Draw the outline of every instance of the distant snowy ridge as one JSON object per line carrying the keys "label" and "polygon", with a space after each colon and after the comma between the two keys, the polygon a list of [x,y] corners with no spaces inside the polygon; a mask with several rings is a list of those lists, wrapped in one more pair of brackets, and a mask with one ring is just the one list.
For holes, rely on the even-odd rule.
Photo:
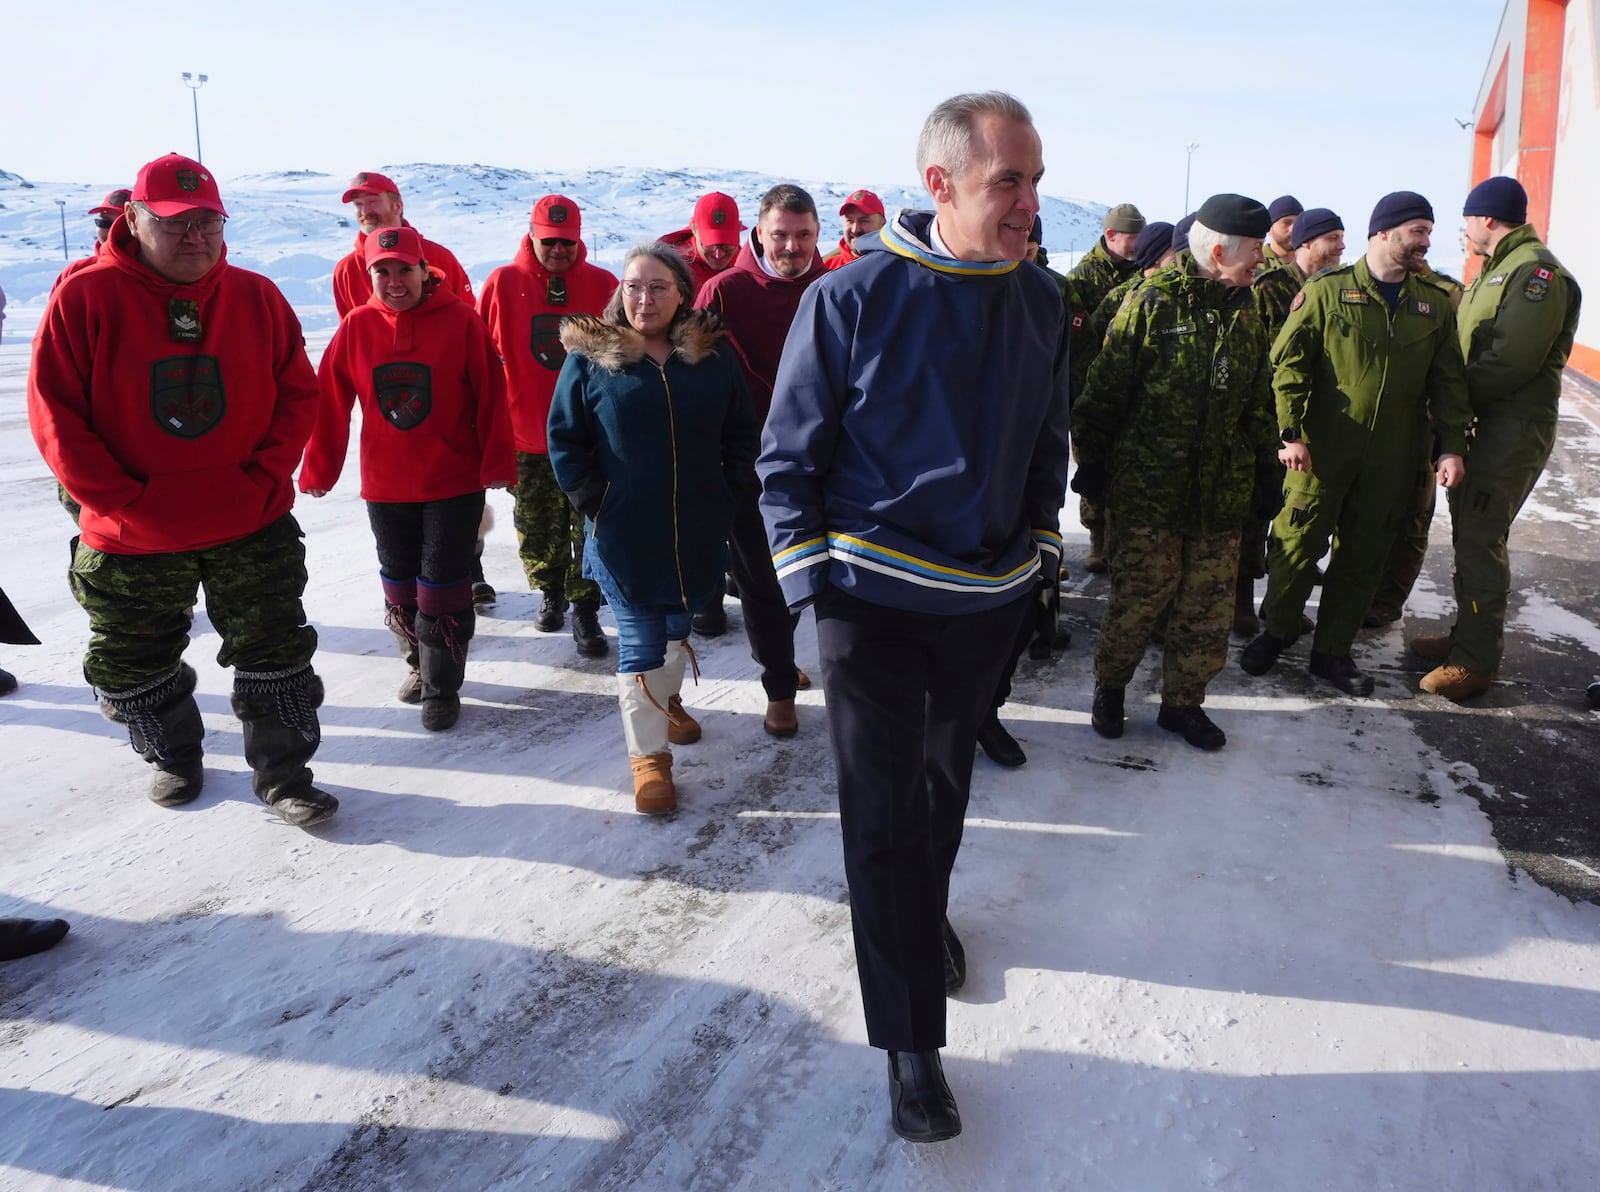
{"label": "distant snowy ridge", "polygon": [[[406,204],[406,216],[425,236],[452,249],[477,285],[515,254],[533,203],[544,194],[561,193],[573,199],[581,209],[584,237],[593,261],[615,268],[630,244],[685,226],[697,196],[716,189],[735,196],[745,223],[751,224],[762,193],[780,181],[797,181],[816,198],[822,218],[823,252],[831,251],[841,234],[838,207],[850,192],[864,185],[879,194],[888,209],[929,204],[923,190],[858,180],[841,183],[786,179],[748,171],[619,167],[574,172],[528,171],[495,166],[416,163],[376,167],[397,182]],[[310,327],[332,324],[331,273],[336,261],[351,250],[356,232],[349,208],[339,203],[347,178],[308,170],[283,170],[222,180],[221,194],[231,216],[227,234],[230,261],[273,278]],[[0,283],[8,297],[8,338],[32,327],[63,264],[60,200],[64,200],[69,258],[90,253],[93,229],[85,211],[118,186],[131,185],[132,178],[92,184],[33,182],[0,170]],[[1063,262],[1094,245],[1106,205],[1047,197],[1044,202],[1045,245]]]}

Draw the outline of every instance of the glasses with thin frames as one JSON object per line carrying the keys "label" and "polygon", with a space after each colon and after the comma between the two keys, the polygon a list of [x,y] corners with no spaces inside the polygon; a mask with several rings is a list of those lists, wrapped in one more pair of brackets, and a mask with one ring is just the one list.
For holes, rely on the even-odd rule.
{"label": "glasses with thin frames", "polygon": [[671,283],[661,282],[645,283],[634,281],[627,281],[621,284],[625,296],[630,299],[636,299],[642,296],[647,292],[653,301],[661,301],[676,288]]}
{"label": "glasses with thin frames", "polygon": [[191,230],[198,230],[203,236],[215,236],[222,232],[227,218],[217,213],[209,213],[200,217],[185,219],[177,217],[160,217],[148,212],[140,212],[144,217],[154,221],[157,228],[162,234],[174,238],[179,238],[187,234]]}

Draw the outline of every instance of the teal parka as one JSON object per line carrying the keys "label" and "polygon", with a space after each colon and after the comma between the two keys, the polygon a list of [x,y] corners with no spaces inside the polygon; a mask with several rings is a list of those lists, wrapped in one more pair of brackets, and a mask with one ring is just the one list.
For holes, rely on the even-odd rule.
{"label": "teal parka", "polygon": [[1202,534],[1239,527],[1250,508],[1257,467],[1274,464],[1278,440],[1271,413],[1269,339],[1248,287],[1233,287],[1201,275],[1192,257],[1159,272],[1135,287],[1113,317],[1073,414],[1073,430],[1080,466],[1104,465],[1107,473],[1106,507],[1120,525]]}
{"label": "teal parka", "polygon": [[1311,453],[1313,474],[1325,480],[1354,475],[1377,454],[1407,468],[1430,413],[1443,454],[1464,454],[1471,412],[1467,399],[1465,370],[1448,291],[1410,273],[1403,279],[1399,302],[1392,316],[1363,256],[1352,264],[1325,270],[1306,281],[1272,347],[1273,380],[1279,429],[1297,428]]}
{"label": "teal parka", "polygon": [[1465,293],[1458,314],[1460,343],[1467,362],[1466,377],[1473,413],[1480,418],[1494,415],[1551,423],[1556,421],[1562,374],[1573,343],[1581,307],[1581,292],[1574,278],[1536,236],[1532,225],[1524,224],[1504,237]]}

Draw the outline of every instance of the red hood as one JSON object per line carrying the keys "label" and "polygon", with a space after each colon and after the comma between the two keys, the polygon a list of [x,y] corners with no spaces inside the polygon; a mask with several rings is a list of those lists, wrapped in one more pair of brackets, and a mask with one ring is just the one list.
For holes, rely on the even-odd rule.
{"label": "red hood", "polygon": [[763,286],[778,285],[806,285],[827,272],[820,252],[814,249],[812,261],[807,271],[797,278],[779,278],[768,273],[754,250],[754,231],[750,238],[745,241],[731,269],[744,271],[756,277]]}
{"label": "red hood", "polygon": [[127,224],[125,215],[119,215],[113,225],[106,243],[100,247],[99,260],[106,260],[138,279],[153,291],[164,294],[179,290],[193,290],[208,295],[227,266],[227,248],[224,242],[218,262],[200,279],[191,283],[174,282],[157,273],[142,261],[139,244]]}

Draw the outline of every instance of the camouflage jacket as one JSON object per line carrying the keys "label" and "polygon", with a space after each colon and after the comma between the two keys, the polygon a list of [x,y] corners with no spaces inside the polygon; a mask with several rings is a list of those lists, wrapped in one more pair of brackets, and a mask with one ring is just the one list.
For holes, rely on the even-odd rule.
{"label": "camouflage jacket", "polygon": [[1456,323],[1447,292],[1412,273],[1404,278],[1397,307],[1392,313],[1376,286],[1364,255],[1352,264],[1325,270],[1305,282],[1273,347],[1273,382],[1279,427],[1300,429],[1312,456],[1312,470],[1319,478],[1352,477],[1363,468],[1391,459],[1402,465],[1413,457],[1414,443],[1430,417],[1444,453],[1464,454],[1471,413]]}
{"label": "camouflage jacket", "polygon": [[1102,349],[1091,366],[1083,395],[1073,411],[1073,427],[1080,467],[1100,465],[1107,470],[1106,506],[1118,524],[1204,534],[1237,527],[1249,511],[1257,465],[1275,463],[1278,439],[1272,415],[1268,337],[1248,288],[1231,287],[1200,275],[1191,257],[1184,265],[1166,268],[1132,289],[1111,320]]}
{"label": "camouflage jacket", "polygon": [[1530,224],[1504,236],[1466,292],[1459,313],[1459,337],[1466,360],[1467,385],[1474,414],[1480,418],[1492,414],[1545,422],[1556,421],[1562,373],[1572,346],[1581,308],[1581,293],[1575,279],[1537,237]]}

